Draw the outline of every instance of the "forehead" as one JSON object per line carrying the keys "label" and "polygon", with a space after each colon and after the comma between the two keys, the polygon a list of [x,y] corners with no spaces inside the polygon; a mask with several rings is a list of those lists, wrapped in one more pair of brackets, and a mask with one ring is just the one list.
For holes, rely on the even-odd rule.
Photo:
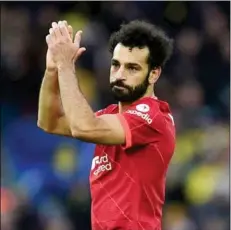
{"label": "forehead", "polygon": [[149,51],[147,47],[141,49],[136,47],[132,48],[134,49],[129,49],[129,47],[125,47],[120,43],[116,45],[116,46],[113,53],[113,59],[115,59],[119,61],[121,63],[136,63],[142,65],[147,64],[147,60],[149,53]]}

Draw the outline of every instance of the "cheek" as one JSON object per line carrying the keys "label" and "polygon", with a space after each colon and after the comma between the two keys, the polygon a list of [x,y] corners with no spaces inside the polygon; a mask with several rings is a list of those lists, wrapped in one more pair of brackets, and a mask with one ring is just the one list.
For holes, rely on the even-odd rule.
{"label": "cheek", "polygon": [[127,80],[128,83],[134,86],[141,84],[144,80],[144,78],[142,74],[140,73],[136,73],[138,74],[134,74],[128,77]]}
{"label": "cheek", "polygon": [[116,71],[114,69],[110,69],[110,78],[114,78],[113,79],[116,77]]}
{"label": "cheek", "polygon": [[112,82],[116,80],[116,71],[111,69],[110,72],[110,78],[109,76],[110,82]]}
{"label": "cheek", "polygon": [[115,71],[111,68],[110,69],[110,76],[113,76]]}
{"label": "cheek", "polygon": [[114,82],[116,80],[113,73],[110,73],[110,79],[109,77],[110,81],[110,82]]}

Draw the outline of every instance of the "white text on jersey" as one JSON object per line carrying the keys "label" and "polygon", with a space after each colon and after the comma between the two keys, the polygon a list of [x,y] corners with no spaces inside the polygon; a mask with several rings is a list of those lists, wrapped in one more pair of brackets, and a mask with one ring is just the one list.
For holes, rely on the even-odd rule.
{"label": "white text on jersey", "polygon": [[[91,170],[95,170],[93,172],[93,174],[97,176],[98,174],[99,176],[99,173],[104,171],[108,171],[112,170],[112,166],[108,159],[108,155],[107,154],[105,155],[100,157],[98,156],[94,157],[92,161],[92,165]],[[95,169],[97,165],[99,165],[97,169]]]}
{"label": "white text on jersey", "polygon": [[146,114],[139,112],[135,110],[127,110],[126,113],[132,114],[136,115],[140,117],[144,120],[147,121],[148,124],[151,124],[152,123],[152,119],[150,118],[148,114]]}

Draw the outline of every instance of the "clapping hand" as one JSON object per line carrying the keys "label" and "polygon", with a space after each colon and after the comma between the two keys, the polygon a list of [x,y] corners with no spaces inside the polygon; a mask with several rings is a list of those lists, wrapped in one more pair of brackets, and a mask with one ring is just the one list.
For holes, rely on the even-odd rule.
{"label": "clapping hand", "polygon": [[58,23],[54,22],[52,24],[52,28],[50,28],[49,33],[46,37],[46,41],[48,46],[47,61],[47,67],[52,68],[56,68],[63,65],[70,65],[74,64],[77,59],[81,56],[86,49],[86,48],[80,46],[81,37],[82,31],[78,31],[76,34],[73,43],[73,31],[72,27],[68,25],[66,21],[59,21]]}

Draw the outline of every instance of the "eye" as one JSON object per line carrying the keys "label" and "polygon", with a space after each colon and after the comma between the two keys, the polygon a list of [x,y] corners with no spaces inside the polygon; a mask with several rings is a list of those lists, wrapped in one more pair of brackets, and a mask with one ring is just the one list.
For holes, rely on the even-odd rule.
{"label": "eye", "polygon": [[127,68],[131,71],[138,71],[138,68],[134,66],[130,66]]}
{"label": "eye", "polygon": [[113,62],[112,61],[111,66],[115,67],[119,67],[119,63],[115,62]]}

